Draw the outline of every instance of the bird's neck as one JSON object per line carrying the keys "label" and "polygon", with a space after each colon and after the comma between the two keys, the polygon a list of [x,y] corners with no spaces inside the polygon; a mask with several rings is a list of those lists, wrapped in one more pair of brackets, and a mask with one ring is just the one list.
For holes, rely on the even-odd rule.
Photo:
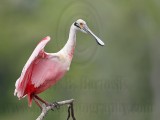
{"label": "bird's neck", "polygon": [[73,58],[74,51],[76,44],[76,33],[77,31],[74,25],[72,24],[70,29],[69,36],[67,43],[65,45],[62,50],[64,53],[65,54],[71,59]]}

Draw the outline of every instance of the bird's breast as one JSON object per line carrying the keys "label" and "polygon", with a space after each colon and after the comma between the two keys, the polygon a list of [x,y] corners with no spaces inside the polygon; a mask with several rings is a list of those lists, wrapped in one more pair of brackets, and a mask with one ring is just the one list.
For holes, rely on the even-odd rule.
{"label": "bird's breast", "polygon": [[72,59],[69,58],[69,56],[61,54],[60,56],[59,54],[59,60],[60,64],[64,67],[65,70],[69,71],[70,67],[70,66]]}

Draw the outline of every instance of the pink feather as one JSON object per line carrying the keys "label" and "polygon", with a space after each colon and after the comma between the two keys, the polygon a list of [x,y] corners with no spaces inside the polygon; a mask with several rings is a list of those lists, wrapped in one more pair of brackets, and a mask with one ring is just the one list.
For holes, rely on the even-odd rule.
{"label": "pink feather", "polygon": [[62,65],[60,61],[59,62],[59,57],[54,54],[51,54],[44,52],[44,48],[46,44],[50,41],[50,37],[49,36],[41,40],[35,49],[25,65],[22,71],[20,78],[17,80],[15,85],[16,87],[14,94],[15,95],[17,95],[19,99],[26,95],[27,93],[28,97],[29,105],[31,105],[32,99],[32,94],[37,94],[42,92],[50,87],[54,84],[65,74],[66,70],[63,63]]}

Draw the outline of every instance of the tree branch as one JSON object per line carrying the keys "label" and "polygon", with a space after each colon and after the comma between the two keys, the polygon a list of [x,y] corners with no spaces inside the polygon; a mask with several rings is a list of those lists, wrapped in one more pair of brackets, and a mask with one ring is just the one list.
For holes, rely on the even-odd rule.
{"label": "tree branch", "polygon": [[[74,114],[73,103],[74,99],[69,99],[71,100],[68,100],[57,102],[59,106],[59,107],[64,105],[68,105],[68,116],[67,120],[69,120],[70,116],[71,113],[71,115],[73,120],[76,120]],[[46,115],[47,114],[49,110],[54,110],[56,108],[56,104],[54,103],[52,104],[48,106],[47,106],[44,104],[42,104],[42,111],[38,118],[35,120],[43,120]]]}

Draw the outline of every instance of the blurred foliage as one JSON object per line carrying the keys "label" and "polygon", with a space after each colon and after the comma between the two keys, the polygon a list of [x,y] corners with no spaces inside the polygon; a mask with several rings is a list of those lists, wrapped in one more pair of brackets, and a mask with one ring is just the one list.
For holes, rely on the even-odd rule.
{"label": "blurred foliage", "polygon": [[[84,19],[95,34],[101,38],[106,43],[105,47],[99,47],[91,37],[82,33],[78,33],[77,38],[77,44],[75,53],[71,68],[67,75],[53,87],[40,95],[43,99],[50,101],[55,101],[74,98],[75,100],[76,119],[105,120],[152,120],[153,94],[152,88],[150,84],[150,77],[152,65],[152,56],[150,51],[153,40],[160,32],[160,1],[156,0],[98,0],[66,0],[68,1],[60,0],[5,0],[0,2],[0,37],[1,35],[0,52],[1,57],[0,68],[0,119],[7,120],[22,120],[35,119],[40,113],[39,108],[33,103],[32,107],[28,108],[26,98],[18,101],[17,97],[13,96],[15,82],[20,75],[22,69],[25,63],[39,41],[45,36],[50,35],[53,40],[46,46],[46,51],[53,52],[60,50],[67,41],[70,25],[79,18]],[[67,115],[67,108],[63,108],[54,112],[50,112],[46,118],[47,120],[56,119],[66,119]]]}

